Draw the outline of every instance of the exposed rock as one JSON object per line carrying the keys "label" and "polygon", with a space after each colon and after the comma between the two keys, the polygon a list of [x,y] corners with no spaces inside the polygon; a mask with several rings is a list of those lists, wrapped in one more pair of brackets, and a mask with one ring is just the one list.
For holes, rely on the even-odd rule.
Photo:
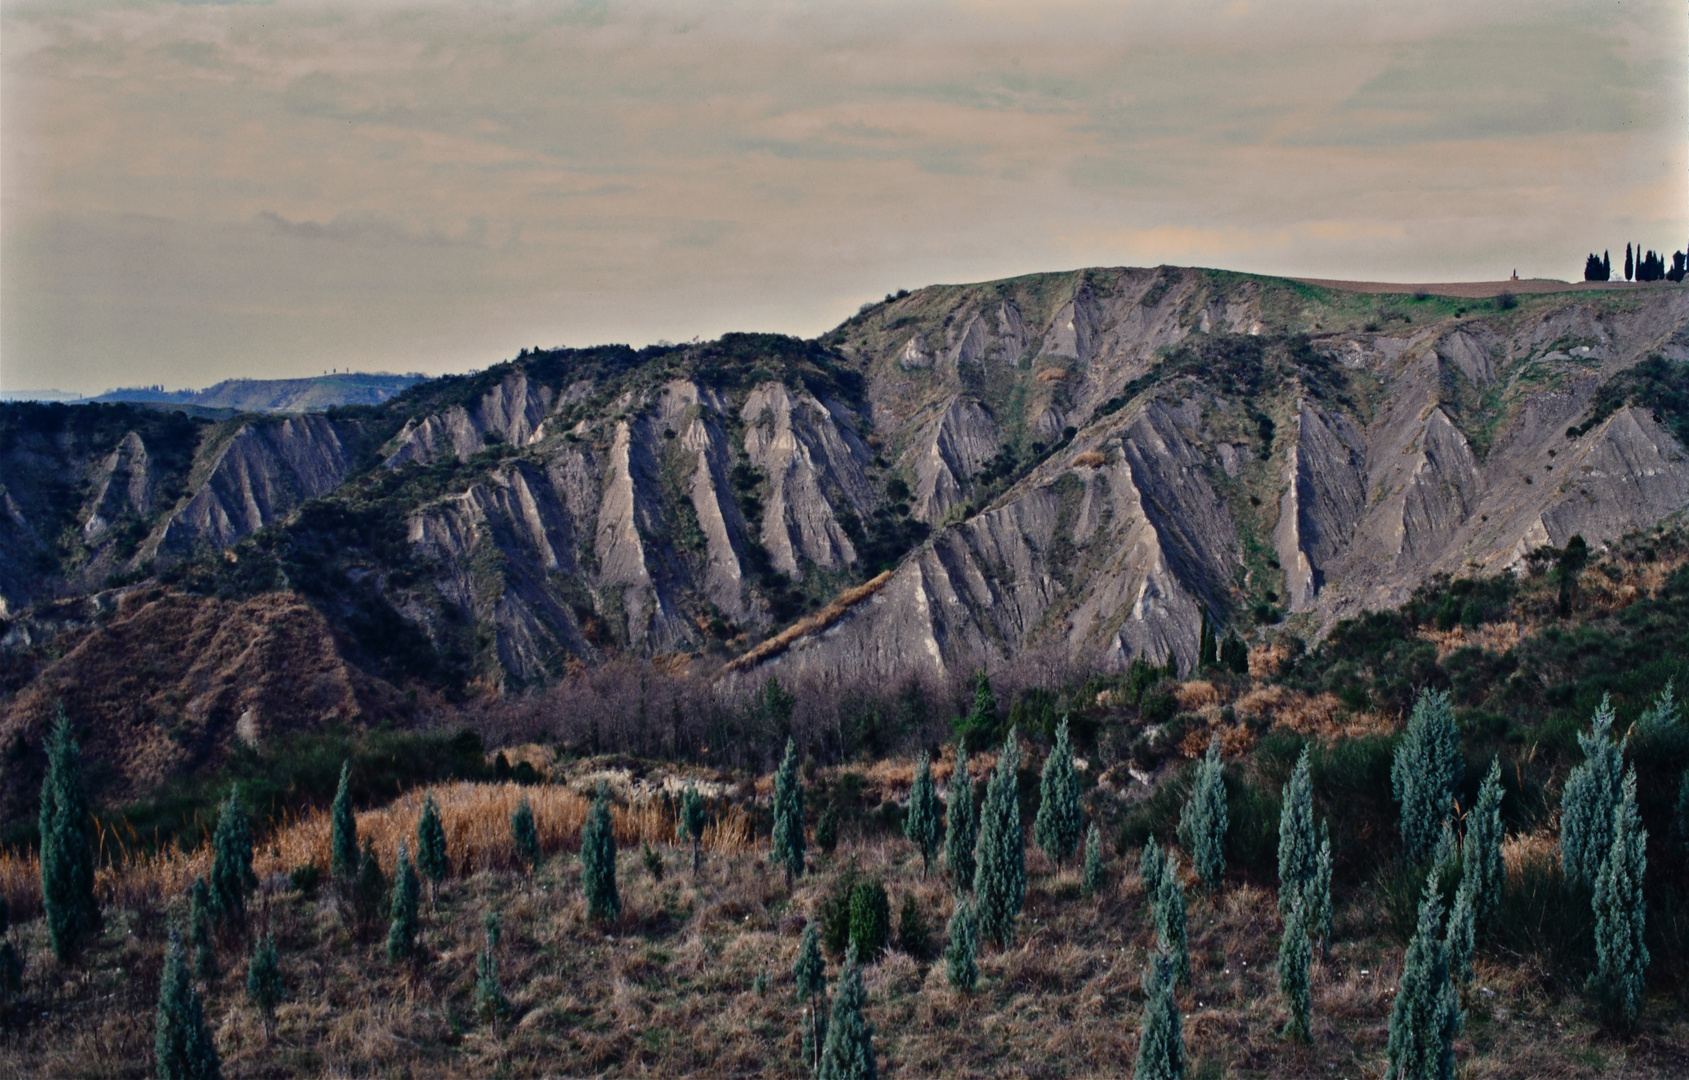
{"label": "exposed rock", "polygon": [[797,576],[800,559],[833,570],[855,561],[857,552],[836,517],[835,509],[863,513],[873,498],[864,470],[871,456],[856,434],[854,420],[842,406],[825,404],[806,392],[794,392],[781,384],[763,384],[751,392],[740,414],[747,427],[744,438],[746,457],[769,476],[770,492],[763,518],[762,540],[776,568]]}
{"label": "exposed rock", "polygon": [[976,400],[953,400],[932,426],[931,433],[922,443],[912,463],[916,479],[912,516],[924,522],[935,523],[942,521],[951,509],[963,501],[966,481],[997,452],[1000,445],[999,431],[989,412]]}
{"label": "exposed rock", "polygon": [[145,518],[154,511],[157,491],[157,476],[150,466],[146,447],[137,433],[129,431],[90,477],[93,491],[82,525],[84,542],[95,543],[115,521],[127,514]]}
{"label": "exposed rock", "polygon": [[412,462],[426,464],[449,454],[463,461],[492,443],[501,442],[524,447],[543,437],[545,421],[556,395],[552,387],[531,384],[524,370],[518,369],[478,399],[472,407],[454,406],[406,427],[394,438],[395,448],[386,461],[389,468]]}

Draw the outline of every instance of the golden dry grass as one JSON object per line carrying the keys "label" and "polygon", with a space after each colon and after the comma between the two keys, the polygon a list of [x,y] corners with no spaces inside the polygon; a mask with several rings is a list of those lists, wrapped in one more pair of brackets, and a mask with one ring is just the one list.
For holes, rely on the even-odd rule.
{"label": "golden dry grass", "polygon": [[1458,649],[1468,647],[1477,647],[1499,655],[1504,655],[1513,649],[1529,632],[1518,623],[1510,622],[1485,623],[1473,629],[1461,626],[1445,631],[1421,627],[1418,636],[1437,645],[1437,658],[1439,662]]}
{"label": "golden dry grass", "polygon": [[1071,461],[1071,466],[1078,467],[1095,468],[1104,465],[1107,460],[1106,455],[1096,450],[1080,452]]}
{"label": "golden dry grass", "polygon": [[754,647],[746,653],[723,666],[723,673],[746,670],[782,652],[799,638],[825,629],[837,621],[852,607],[876,593],[891,579],[892,571],[884,571],[868,582],[842,592],[823,609],[800,620]]}

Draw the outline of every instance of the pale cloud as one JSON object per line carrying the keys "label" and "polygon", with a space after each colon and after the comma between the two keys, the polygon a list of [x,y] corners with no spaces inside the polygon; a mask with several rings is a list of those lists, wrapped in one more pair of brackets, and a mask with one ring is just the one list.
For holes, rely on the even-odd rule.
{"label": "pale cloud", "polygon": [[1689,233],[1685,192],[1688,17],[1680,4],[1468,3],[1001,2],[435,3],[286,0],[269,5],[9,4],[5,7],[0,385],[97,389],[119,382],[205,383],[232,374],[280,374],[334,367],[445,370],[476,366],[534,344],[681,339],[745,328],[816,334],[888,289],[1093,264],[1195,262],[1261,272],[1409,280],[1576,274],[1586,251],[1636,241],[1663,248]]}

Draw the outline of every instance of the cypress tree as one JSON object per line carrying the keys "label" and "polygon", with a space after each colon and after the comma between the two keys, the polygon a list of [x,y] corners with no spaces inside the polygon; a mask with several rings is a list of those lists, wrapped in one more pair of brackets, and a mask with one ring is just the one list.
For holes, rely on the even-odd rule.
{"label": "cypress tree", "polygon": [[1609,700],[1605,695],[1592,720],[1590,733],[1577,736],[1586,760],[1572,770],[1563,789],[1560,848],[1565,877],[1569,883],[1594,884],[1611,845],[1613,812],[1621,797],[1623,745],[1610,737],[1614,714]]}
{"label": "cypress tree", "polygon": [[1101,848],[1100,832],[1094,820],[1088,828],[1086,840],[1082,882],[1084,891],[1089,895],[1095,896],[1103,889],[1105,882],[1105,868]]}
{"label": "cypress tree", "polygon": [[975,872],[975,849],[979,822],[976,812],[966,746],[959,741],[955,765],[947,789],[945,860],[954,891],[960,892],[971,887]]}
{"label": "cypress tree", "polygon": [[1177,979],[1176,964],[1167,956],[1159,956],[1154,959],[1147,975],[1146,1000],[1140,1030],[1139,1046],[1133,1073],[1133,1080],[1179,1080],[1184,1076],[1185,1054],[1182,1032],[1182,1017],[1179,1012],[1173,987]]}
{"label": "cypress tree", "polygon": [[349,788],[349,761],[344,761],[336,793],[331,809],[331,875],[344,888],[355,882],[361,868],[355,815],[353,810]]}
{"label": "cypress tree", "polygon": [[39,817],[41,890],[51,948],[61,962],[70,962],[100,927],[100,915],[94,895],[93,856],[86,831],[89,814],[82,779],[79,748],[72,736],[70,724],[61,707],[49,740],[47,772],[41,787]]}
{"label": "cypress tree", "polygon": [[890,935],[890,918],[889,899],[881,882],[871,879],[856,883],[851,890],[849,902],[849,941],[857,956],[864,962],[873,962],[879,958]]}
{"label": "cypress tree", "polygon": [[1147,840],[1140,858],[1140,874],[1145,894],[1153,906],[1158,900],[1161,883],[1166,871],[1166,859],[1152,834]]}
{"label": "cypress tree", "polygon": [[220,1061],[205,1022],[202,1001],[189,975],[178,939],[173,940],[165,961],[156,1013],[155,1032],[155,1059],[157,1080],[218,1080],[220,1076]]}
{"label": "cypress tree", "polygon": [[825,964],[815,923],[811,922],[806,926],[799,952],[793,971],[799,994],[808,999],[807,1021],[804,1039],[804,1064],[813,1071],[819,1068],[819,1052],[824,1040],[824,1018],[821,1012],[822,999],[825,991]]}
{"label": "cypress tree", "polygon": [[1159,950],[1172,961],[1174,972],[1179,982],[1189,983],[1190,969],[1187,942],[1188,914],[1185,890],[1179,875],[1176,857],[1171,850],[1165,853],[1164,868],[1160,874],[1153,910],[1157,927]]}
{"label": "cypress tree", "polygon": [[193,951],[193,970],[197,977],[208,982],[217,975],[216,955],[211,932],[211,924],[213,920],[211,891],[203,875],[196,877],[190,893],[190,929],[189,944]]}
{"label": "cypress tree", "polygon": [[823,1080],[876,1080],[877,1069],[872,1043],[873,1027],[865,1019],[866,994],[854,947],[849,950],[845,967],[840,978],[827,1028],[818,1076]]}
{"label": "cypress tree", "polygon": [[1310,1017],[1311,1000],[1310,983],[1311,948],[1305,923],[1302,897],[1295,897],[1284,919],[1284,928],[1278,955],[1278,974],[1280,991],[1290,1012],[1287,1033],[1299,1041],[1311,1042]]}
{"label": "cypress tree", "polygon": [[1291,907],[1301,900],[1307,908],[1307,893],[1314,880],[1318,853],[1315,838],[1309,748],[1304,746],[1291,777],[1282,790],[1279,830],[1278,869],[1280,882],[1278,905],[1281,918],[1287,918]]}
{"label": "cypress tree", "polygon": [[1327,823],[1321,822],[1321,845],[1316,859],[1313,879],[1304,895],[1306,928],[1310,936],[1321,943],[1322,951],[1329,949],[1332,930],[1333,913],[1331,900],[1332,854]]}
{"label": "cypress tree", "polygon": [[245,900],[248,890],[257,884],[252,870],[253,842],[250,825],[236,785],[231,791],[222,808],[213,843],[213,861],[209,883],[212,909],[221,923],[236,927],[244,927],[246,910]]}
{"label": "cypress tree", "polygon": [[983,669],[976,673],[974,698],[968,713],[960,722],[959,741],[969,748],[974,748],[993,737],[998,729],[998,705],[986,673]]}
{"label": "cypress tree", "polygon": [[280,970],[279,959],[272,934],[266,933],[262,937],[249,962],[246,983],[246,993],[249,1001],[260,1010],[267,1036],[273,1032],[275,1008],[285,997],[285,987]]}
{"label": "cypress tree", "polygon": [[1603,275],[1602,280],[1606,281],[1611,279],[1611,266],[1610,253],[1604,250],[1603,257]]}
{"label": "cypress tree", "polygon": [[691,841],[694,875],[699,874],[701,863],[701,841],[706,825],[706,812],[703,800],[699,794],[694,783],[689,782],[683,792],[680,824]]}
{"label": "cypress tree", "polygon": [[972,993],[977,984],[978,976],[977,962],[978,938],[977,922],[971,900],[965,898],[959,900],[947,928],[948,942],[945,955],[947,978],[951,986],[965,993]]}
{"label": "cypress tree", "polygon": [[432,909],[437,897],[437,888],[449,872],[446,838],[441,818],[431,792],[426,795],[417,830],[417,866],[429,883],[430,903]]}
{"label": "cypress tree", "polygon": [[1220,647],[1219,658],[1222,666],[1237,674],[1248,674],[1248,648],[1235,633],[1228,632]]}
{"label": "cypress tree", "polygon": [[1387,1080],[1452,1080],[1454,1069],[1453,1040],[1460,1028],[1462,1019],[1454,989],[1450,981],[1447,952],[1442,933],[1442,909],[1438,874],[1434,870],[1422,896],[1416,933],[1408,946],[1389,1025]]}
{"label": "cypress tree", "polygon": [[908,810],[904,826],[905,835],[921,853],[923,864],[922,877],[925,878],[933,858],[937,855],[941,838],[939,805],[931,772],[929,757],[924,751],[919,758],[909,797]]}
{"label": "cypress tree", "polygon": [[839,820],[838,804],[836,800],[829,800],[819,816],[814,839],[818,850],[830,856],[836,848],[838,840]]}
{"label": "cypress tree", "polygon": [[375,853],[372,840],[366,837],[359,861],[359,867],[353,891],[355,899],[356,919],[360,936],[373,931],[382,909],[388,902],[388,884]]}
{"label": "cypress tree", "polygon": [[1463,874],[1449,913],[1445,946],[1450,977],[1456,986],[1463,987],[1469,982],[1472,974],[1472,963],[1476,947],[1476,909],[1473,874]]}
{"label": "cypress tree", "polygon": [[1632,280],[1634,268],[1635,264],[1632,251],[1631,244],[1627,242],[1624,265],[1624,276],[1627,281]]}
{"label": "cypress tree", "polygon": [[518,808],[513,812],[511,819],[511,832],[514,848],[519,859],[530,873],[537,869],[542,857],[536,822],[529,799],[525,796],[519,800]]}
{"label": "cypress tree", "polygon": [[414,959],[418,956],[416,937],[418,928],[419,880],[405,841],[401,839],[399,848],[390,915],[390,927],[387,942],[387,954],[390,962],[397,963]]}
{"label": "cypress tree", "polygon": [[1040,786],[1041,800],[1034,826],[1034,835],[1040,847],[1058,866],[1077,849],[1083,827],[1080,805],[1079,781],[1073,765],[1068,718],[1064,715],[1057,728],[1055,743],[1044,765]]}
{"label": "cypress tree", "polygon": [[620,903],[616,882],[616,847],[609,808],[607,787],[601,782],[583,830],[581,857],[582,861],[582,881],[588,905],[589,918],[608,922],[619,915]]}
{"label": "cypress tree", "polygon": [[1637,739],[1667,737],[1678,732],[1680,728],[1679,710],[1675,701],[1673,680],[1669,681],[1652,706],[1639,717],[1631,729],[1630,736]]}
{"label": "cypress tree", "polygon": [[1228,828],[1228,815],[1218,735],[1211,740],[1206,757],[1198,769],[1196,779],[1182,812],[1180,824],[1180,836],[1192,855],[1194,867],[1200,879],[1212,890],[1219,887],[1224,869],[1225,841]]}
{"label": "cypress tree", "polygon": [[1633,767],[1623,779],[1620,800],[1613,810],[1610,847],[1595,881],[1594,902],[1597,967],[1589,982],[1614,1019],[1626,1026],[1633,1025],[1640,1011],[1644,987],[1643,972],[1651,958],[1644,942],[1646,908],[1643,890],[1646,862],[1647,833],[1642,825],[1636,802],[1636,775]]}
{"label": "cypress tree", "polygon": [[785,867],[787,888],[792,888],[793,878],[803,875],[805,850],[803,789],[799,771],[799,764],[794,741],[788,738],[783,759],[774,777],[773,812],[772,861]]}
{"label": "cypress tree", "polygon": [[996,768],[989,783],[981,815],[978,861],[974,884],[975,907],[981,935],[1001,949],[1014,939],[1016,921],[1023,905],[1025,889],[1025,851],[1018,797],[1017,773],[1019,761],[1018,734],[1012,728],[1005,740]]}
{"label": "cypress tree", "polygon": [[1473,810],[1467,817],[1462,856],[1463,875],[1471,881],[1471,898],[1476,926],[1482,928],[1490,922],[1500,903],[1505,875],[1502,848],[1504,829],[1501,808],[1503,794],[1499,758],[1492,758],[1492,764],[1486,775]]}
{"label": "cypress tree", "polygon": [[1420,693],[1394,757],[1391,774],[1394,797],[1401,807],[1400,827],[1406,856],[1411,862],[1421,862],[1431,856],[1452,808],[1454,792],[1462,774],[1458,734],[1448,693],[1428,688]]}
{"label": "cypress tree", "polygon": [[509,1002],[502,991],[495,954],[500,935],[500,921],[496,912],[487,912],[484,918],[486,946],[477,956],[476,1010],[488,1024],[508,1018],[511,1011]]}

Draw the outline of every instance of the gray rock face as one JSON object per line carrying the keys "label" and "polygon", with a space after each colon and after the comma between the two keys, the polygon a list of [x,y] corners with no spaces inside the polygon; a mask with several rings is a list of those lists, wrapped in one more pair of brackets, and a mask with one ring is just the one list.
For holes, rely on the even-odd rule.
{"label": "gray rock face", "polygon": [[543,437],[545,420],[557,395],[552,387],[531,385],[524,371],[518,370],[480,397],[471,407],[455,406],[405,427],[395,439],[396,447],[386,461],[390,468],[413,462],[425,464],[450,456],[462,461],[491,444],[501,442],[524,447]]}
{"label": "gray rock face", "polygon": [[976,401],[957,399],[952,401],[932,426],[931,434],[911,455],[915,480],[913,517],[930,524],[942,521],[954,507],[964,501],[964,484],[979,468],[996,454],[1001,445],[1001,434],[989,412]]}
{"label": "gray rock face", "polygon": [[794,393],[780,384],[763,384],[751,392],[740,415],[747,426],[743,443],[748,461],[767,472],[771,488],[763,520],[762,541],[777,568],[791,576],[800,573],[800,559],[832,571],[855,561],[857,555],[836,514],[840,509],[862,514],[872,499],[865,471],[870,455],[856,433],[854,420],[842,406],[828,406],[805,392]]}
{"label": "gray rock face", "polygon": [[309,414],[280,421],[243,424],[215,453],[206,478],[182,508],[170,517],[155,545],[159,551],[188,552],[200,546],[223,547],[291,512],[304,502],[327,493],[339,485],[350,468],[351,456],[334,423],[321,415]]}
{"label": "gray rock face", "polygon": [[144,518],[151,515],[156,505],[158,478],[151,465],[145,445],[138,434],[132,431],[127,433],[91,476],[93,491],[82,525],[84,542],[97,542],[114,522],[127,513]]}

